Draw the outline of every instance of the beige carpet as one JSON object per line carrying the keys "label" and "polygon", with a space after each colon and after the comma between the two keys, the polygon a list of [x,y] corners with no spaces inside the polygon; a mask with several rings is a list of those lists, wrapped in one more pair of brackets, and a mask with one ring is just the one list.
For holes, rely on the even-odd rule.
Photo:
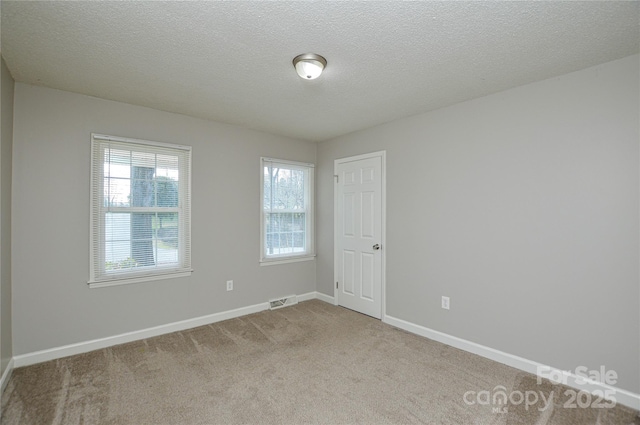
{"label": "beige carpet", "polygon": [[[548,384],[538,385],[534,376],[430,340],[407,333],[360,314],[319,301],[310,301],[275,311],[267,311],[240,318],[14,370],[12,377],[2,397],[2,424],[382,424],[600,424],[640,424],[637,413],[622,406],[611,408],[563,408],[566,401],[562,388]],[[503,385],[506,394],[552,394],[548,408],[542,412],[543,401],[529,407],[512,396],[513,404],[478,404],[477,392],[488,391],[493,395],[500,390]]]}

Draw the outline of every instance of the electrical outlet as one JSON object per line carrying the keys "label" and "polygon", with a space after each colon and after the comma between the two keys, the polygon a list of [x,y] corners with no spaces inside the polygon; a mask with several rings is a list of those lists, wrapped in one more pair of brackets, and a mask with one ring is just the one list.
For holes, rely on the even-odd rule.
{"label": "electrical outlet", "polygon": [[450,298],[445,296],[442,296],[442,298],[441,305],[443,309],[449,310],[450,308]]}
{"label": "electrical outlet", "polygon": [[226,283],[227,292],[228,291],[232,291],[233,289],[233,280],[228,280]]}

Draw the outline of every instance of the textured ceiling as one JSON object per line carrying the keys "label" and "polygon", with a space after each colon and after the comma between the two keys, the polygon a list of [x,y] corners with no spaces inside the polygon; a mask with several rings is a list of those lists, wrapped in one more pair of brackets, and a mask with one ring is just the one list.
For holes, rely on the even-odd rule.
{"label": "textured ceiling", "polygon": [[[637,53],[640,39],[639,2],[598,1],[594,2],[280,2],[121,2],[1,1],[1,51],[13,76],[19,81],[240,125],[298,139],[321,141],[364,128]],[[329,62],[324,74],[318,80],[304,81],[297,76],[291,62],[296,55],[308,52],[322,54]]]}

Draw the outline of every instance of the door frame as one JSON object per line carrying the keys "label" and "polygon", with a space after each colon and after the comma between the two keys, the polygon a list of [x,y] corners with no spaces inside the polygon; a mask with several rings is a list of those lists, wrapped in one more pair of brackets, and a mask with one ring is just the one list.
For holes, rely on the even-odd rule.
{"label": "door frame", "polygon": [[[385,322],[386,318],[386,221],[386,150],[378,151],[334,160],[334,227],[334,242],[333,246],[334,256],[334,282],[338,282],[339,271],[336,269],[339,262],[337,246],[338,246],[338,223],[337,219],[339,214],[338,207],[338,196],[337,183],[338,173],[337,169],[339,164],[378,157],[381,159],[381,247],[380,251],[381,259],[381,292],[380,296],[381,306],[381,321]],[[333,291],[334,305],[338,305],[338,298],[339,294],[335,283],[333,283]]]}

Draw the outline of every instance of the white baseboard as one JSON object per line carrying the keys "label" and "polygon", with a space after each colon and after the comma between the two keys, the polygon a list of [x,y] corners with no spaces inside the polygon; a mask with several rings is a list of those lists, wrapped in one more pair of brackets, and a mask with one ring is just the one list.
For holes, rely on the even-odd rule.
{"label": "white baseboard", "polygon": [[333,304],[333,297],[327,295],[316,291],[312,292],[296,296],[299,302],[315,299],[316,299],[332,304]]}
{"label": "white baseboard", "polygon": [[[269,303],[266,302],[245,307],[163,325],[113,336],[63,346],[30,353],[14,356],[10,364],[16,367],[21,367],[56,359],[88,352],[99,349],[174,332],[188,329],[243,316],[269,309]],[[298,295],[297,298],[300,302],[318,298],[323,300],[316,291]]]}
{"label": "white baseboard", "polygon": [[311,300],[316,298],[316,292],[309,292],[309,293],[298,295],[297,298],[298,302],[301,302]]}
{"label": "white baseboard", "polygon": [[269,306],[268,302],[204,316],[163,325],[104,338],[97,339],[63,346],[35,352],[14,356],[15,367],[21,367],[69,356],[80,354],[99,349],[134,341],[148,338],[205,325],[267,310]]}
{"label": "white baseboard", "polygon": [[0,396],[4,391],[8,383],[12,373],[14,366],[14,360],[15,359],[11,358],[6,367],[1,377],[0,378]]}
{"label": "white baseboard", "polygon": [[[551,370],[560,372],[560,370],[549,366],[488,347],[466,340],[387,315],[382,319],[385,323],[404,330],[489,359],[533,374],[537,376],[539,370]],[[563,372],[568,386],[591,393],[597,391],[602,394],[610,394],[613,401],[640,411],[640,395],[632,392],[595,381],[587,382],[582,378],[573,373]]]}
{"label": "white baseboard", "polygon": [[317,299],[333,305],[334,305],[334,297],[332,296],[327,295],[323,293],[317,292],[315,292],[315,298]]}

